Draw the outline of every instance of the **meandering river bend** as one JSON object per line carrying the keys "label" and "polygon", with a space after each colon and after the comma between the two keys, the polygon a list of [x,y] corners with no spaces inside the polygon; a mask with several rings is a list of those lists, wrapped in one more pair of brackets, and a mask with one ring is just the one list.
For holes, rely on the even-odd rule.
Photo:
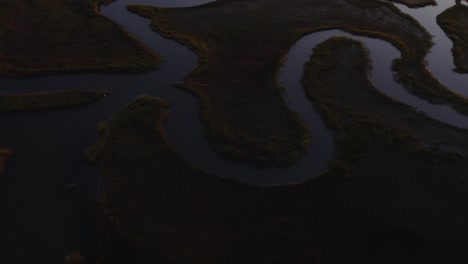
{"label": "meandering river bend", "polygon": [[[327,170],[327,165],[333,155],[333,144],[332,135],[305,96],[300,82],[304,64],[309,57],[314,46],[333,36],[345,36],[362,41],[368,47],[373,64],[373,69],[370,75],[371,82],[383,93],[414,108],[439,121],[463,128],[468,128],[468,119],[448,106],[430,104],[410,94],[394,81],[390,66],[392,60],[400,56],[399,51],[389,44],[381,40],[355,36],[338,30],[319,32],[303,37],[291,48],[277,78],[285,88],[285,99],[290,107],[304,120],[312,133],[313,145],[309,153],[293,166],[285,168],[270,168],[262,170],[221,158],[210,149],[198,116],[198,103],[192,95],[173,86],[181,81],[197,64],[197,56],[187,48],[174,41],[163,38],[150,29],[148,20],[126,11],[127,4],[142,4],[164,6],[186,6],[209,2],[202,0],[166,1],[146,0],[120,0],[101,9],[102,13],[120,25],[166,59],[160,70],[152,72],[125,76],[96,74],[51,76],[18,80],[0,79],[0,92],[21,93],[54,89],[109,88],[113,90],[112,95],[89,106],[36,112],[22,112],[0,116],[0,146],[14,148],[14,154],[8,164],[7,173],[0,183],[0,208],[4,209],[0,222],[1,241],[5,246],[0,251],[4,259],[15,259],[17,263],[41,262],[48,263],[61,263],[64,256],[72,251],[79,251],[89,259],[93,259],[95,241],[93,236],[95,199],[98,176],[96,170],[85,161],[83,153],[96,139],[96,124],[122,109],[139,95],[146,94],[167,100],[171,106],[171,119],[168,124],[168,135],[173,145],[187,160],[209,172],[220,176],[229,177],[249,184],[266,185],[302,182]],[[438,1],[438,6],[413,9],[398,5],[400,9],[416,18],[434,37],[435,45],[428,56],[429,70],[447,86],[463,96],[468,94],[464,87],[468,76],[453,72],[453,62],[450,50],[451,42],[435,23],[435,16],[456,2],[452,1]],[[77,183],[79,187],[71,192],[64,187],[71,183]],[[192,131],[189,139],[185,134],[186,130]]]}

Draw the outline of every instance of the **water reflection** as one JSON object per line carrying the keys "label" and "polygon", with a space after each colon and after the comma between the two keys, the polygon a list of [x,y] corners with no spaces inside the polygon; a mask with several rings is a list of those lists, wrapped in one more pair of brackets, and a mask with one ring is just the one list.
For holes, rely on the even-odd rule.
{"label": "water reflection", "polygon": [[[422,8],[412,9],[400,4],[395,5],[403,12],[408,14],[418,21],[429,33],[433,38],[434,45],[426,58],[428,62],[428,70],[444,85],[451,90],[463,96],[468,97],[468,75],[458,73],[453,71],[456,67],[454,64],[453,57],[451,51],[453,44],[441,28],[437,25],[436,17],[447,9],[455,5],[457,1],[438,0],[436,6],[429,6]],[[461,2],[465,5],[468,4],[464,1]]]}

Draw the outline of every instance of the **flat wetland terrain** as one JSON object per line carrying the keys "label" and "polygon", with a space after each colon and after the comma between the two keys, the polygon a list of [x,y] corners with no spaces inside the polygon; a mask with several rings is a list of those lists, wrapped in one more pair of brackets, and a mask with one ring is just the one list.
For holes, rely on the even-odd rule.
{"label": "flat wetland terrain", "polygon": [[[317,104],[319,111],[323,112],[336,132],[339,157],[337,161],[347,178],[354,182],[361,191],[360,196],[368,200],[368,217],[390,224],[397,234],[412,236],[416,245],[407,245],[408,255],[423,255],[434,259],[414,259],[412,263],[446,261],[450,263],[458,263],[467,257],[466,252],[462,249],[468,229],[465,223],[468,216],[464,207],[466,200],[465,192],[468,185],[466,174],[466,153],[468,142],[464,131],[441,125],[381,95],[367,82],[364,68],[366,64],[364,51],[359,43],[345,39],[335,39],[319,45],[307,66],[304,81],[308,96]],[[402,263],[402,260],[395,260],[388,263]],[[391,253],[388,257],[397,257]],[[423,254],[417,250],[424,250]],[[445,261],[440,256],[446,257]]]}
{"label": "flat wetland terrain", "polygon": [[[97,125],[98,140],[83,155],[99,169],[101,179],[99,189],[96,227],[97,239],[96,263],[122,264],[133,263],[269,263],[391,264],[467,263],[468,224],[468,132],[436,121],[380,93],[368,79],[372,63],[364,44],[348,38],[335,37],[313,47],[313,54],[304,66],[301,82],[307,97],[332,133],[335,144],[334,155],[327,172],[307,182],[282,186],[251,186],[210,174],[194,166],[175,149],[166,130],[166,123],[171,117],[171,106],[159,98],[141,95],[125,108]],[[289,50],[300,38],[311,33],[332,29],[341,29],[353,34],[383,39],[399,49],[402,55],[392,66],[397,80],[411,93],[431,102],[450,105],[460,113],[468,114],[468,100],[445,87],[426,69],[425,58],[432,45],[430,34],[413,18],[401,12],[391,2],[403,3],[411,8],[437,4],[432,0],[299,0],[289,1],[267,0],[219,0],[211,3],[189,8],[163,8],[135,5],[128,6],[128,11],[150,19],[152,30],[186,45],[199,55],[199,65],[175,89],[186,89],[200,101],[200,115],[211,148],[224,158],[249,164],[256,169],[292,166],[316,144],[314,135],[288,106],[283,97],[285,88],[278,81],[278,74]],[[136,73],[158,69],[163,59],[109,19],[99,14],[98,5],[112,1],[9,0],[0,3],[0,77],[19,78],[58,73]],[[0,116],[15,112],[68,107],[83,107],[111,94],[112,88],[104,89],[55,90],[21,94],[0,94]],[[458,2],[438,16],[437,22],[454,43],[453,53],[458,72],[468,72],[467,8]],[[0,147],[0,177],[8,177],[8,158],[16,153]],[[77,263],[85,263],[78,252]]]}
{"label": "flat wetland terrain", "polygon": [[82,89],[80,90],[59,90],[44,92],[39,92],[26,94],[0,95],[0,114],[3,114],[11,112],[26,111],[39,110],[55,108],[59,108],[84,105],[89,104],[106,96],[111,94],[110,90],[103,89]]}
{"label": "flat wetland terrain", "polygon": [[319,45],[307,66],[303,81],[308,95],[333,129],[337,143],[337,158],[331,165],[330,172],[315,180],[296,186],[271,188],[246,186],[206,174],[188,164],[167,143],[163,123],[168,116],[167,105],[159,100],[147,97],[140,98],[100,127],[100,140],[90,149],[89,157],[98,163],[103,173],[99,248],[103,263],[151,263],[159,261],[170,263],[202,263],[209,261],[224,263],[375,263],[456,263],[467,256],[463,248],[468,234],[465,191],[468,186],[466,172],[468,140],[464,131],[440,124],[380,94],[368,82],[366,73],[369,66],[365,51],[360,43],[348,39],[336,38]]}
{"label": "flat wetland terrain", "polygon": [[399,73],[398,78],[410,92],[436,103],[452,103],[458,111],[468,113],[468,101],[439,84],[424,67],[424,58],[432,44],[428,33],[413,19],[397,10],[394,6],[374,1],[333,0],[329,1],[296,1],[292,4],[286,1],[235,1],[221,0],[201,7],[176,9],[157,8],[138,6],[129,6],[129,10],[143,16],[152,18],[154,29],[164,35],[182,42],[196,50],[201,59],[201,64],[186,80],[182,86],[199,95],[202,105],[202,117],[215,150],[231,157],[270,164],[291,164],[305,151],[312,140],[307,136],[301,123],[284,105],[281,90],[276,81],[276,74],[279,66],[289,48],[302,36],[308,33],[329,29],[342,29],[358,34],[381,38],[389,41],[401,50],[403,58],[395,63],[395,70]]}
{"label": "flat wetland terrain", "polygon": [[467,30],[468,24],[468,7],[463,5],[459,4],[448,9],[437,17],[437,21],[440,26],[446,33],[454,43],[452,50],[455,60],[456,70],[463,72],[468,72],[468,34]]}
{"label": "flat wetland terrain", "polygon": [[29,1],[13,0],[9,0],[0,2],[0,77],[15,77],[44,74],[78,72],[139,72],[157,68],[160,62],[158,57],[140,44],[111,21],[97,13],[98,0],[85,1],[65,0],[33,0]]}

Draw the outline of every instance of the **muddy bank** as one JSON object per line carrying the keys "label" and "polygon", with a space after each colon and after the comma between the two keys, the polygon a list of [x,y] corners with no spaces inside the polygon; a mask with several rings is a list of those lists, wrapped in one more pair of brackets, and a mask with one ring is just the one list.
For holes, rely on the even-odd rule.
{"label": "muddy bank", "polygon": [[[134,102],[108,122],[100,126],[100,139],[90,150],[90,157],[97,162],[102,173],[101,215],[99,243],[99,259],[101,263],[153,263],[157,262],[178,263],[202,263],[214,261],[225,263],[253,263],[257,262],[288,263],[294,259],[315,261],[316,242],[314,234],[306,235],[300,216],[296,215],[284,206],[278,207],[278,198],[283,196],[282,189],[255,188],[208,174],[192,166],[173,150],[166,140],[163,124],[168,115],[166,104],[158,99],[143,97]],[[294,231],[294,246],[283,242],[290,238],[290,231]]]}
{"label": "muddy bank", "polygon": [[398,254],[390,253],[379,261],[393,263],[420,262],[436,263],[443,261],[450,263],[461,263],[468,259],[463,246],[468,230],[464,224],[468,217],[464,212],[465,191],[468,187],[468,180],[465,176],[468,144],[466,131],[442,125],[382,95],[367,82],[365,52],[358,42],[347,39],[333,39],[316,47],[311,61],[307,66],[304,82],[309,96],[334,128],[340,155],[336,161],[341,166],[341,175],[351,181],[360,192],[359,196],[363,199],[361,206],[368,208],[367,217],[383,225],[390,225],[398,235],[404,234],[415,243],[413,252],[407,251],[408,259],[402,258]]}

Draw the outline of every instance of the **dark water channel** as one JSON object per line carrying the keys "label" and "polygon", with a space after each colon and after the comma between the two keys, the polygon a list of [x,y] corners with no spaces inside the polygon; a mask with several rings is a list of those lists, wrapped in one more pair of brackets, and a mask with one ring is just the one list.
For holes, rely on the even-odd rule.
{"label": "dark water channel", "polygon": [[[98,176],[97,170],[84,160],[84,151],[97,139],[96,124],[121,110],[139,95],[144,94],[158,96],[171,102],[172,121],[181,126],[170,126],[170,133],[183,138],[183,132],[190,131],[204,135],[197,118],[197,102],[190,94],[174,88],[173,84],[180,82],[197,64],[197,56],[187,48],[172,41],[163,39],[149,29],[149,21],[126,11],[103,9],[109,17],[132,25],[136,35],[148,44],[165,58],[166,62],[160,70],[149,73],[123,76],[102,74],[53,76],[20,80],[0,79],[0,92],[17,93],[56,89],[107,88],[114,90],[112,95],[89,106],[34,112],[25,112],[9,114],[0,116],[0,146],[12,148],[15,153],[8,162],[6,174],[0,181],[0,206],[2,213],[0,220],[0,238],[1,242],[0,255],[10,263],[62,263],[64,256],[73,251],[78,251],[89,259],[93,258],[95,247],[93,232],[95,221],[95,204]],[[65,187],[73,182],[79,187],[71,191]],[[197,1],[185,1],[192,4]]]}
{"label": "dark water channel", "polygon": [[[113,95],[88,106],[33,112],[14,113],[0,116],[0,146],[13,148],[14,154],[7,164],[7,173],[0,181],[0,207],[3,211],[0,221],[0,240],[3,246],[0,250],[2,258],[12,263],[61,263],[64,256],[76,250],[93,260],[95,245],[93,234],[98,175],[97,170],[84,160],[84,152],[97,138],[96,124],[121,110],[138,96],[143,94],[158,96],[171,104],[171,119],[167,125],[169,138],[174,146],[187,160],[213,174],[238,180],[250,184],[269,185],[302,182],[327,170],[327,164],[333,154],[333,144],[332,135],[305,96],[300,83],[303,67],[315,45],[335,35],[346,36],[363,41],[369,49],[374,63],[371,79],[375,86],[384,93],[417,109],[438,120],[460,127],[466,127],[467,118],[458,114],[449,107],[432,105],[409,94],[393,80],[390,64],[392,60],[401,55],[390,44],[379,40],[353,36],[339,31],[330,31],[315,33],[301,39],[292,47],[278,76],[279,80],[285,88],[285,99],[307,124],[312,134],[313,146],[307,155],[293,166],[285,168],[256,169],[244,164],[228,161],[215,154],[208,146],[203,127],[198,118],[199,108],[197,100],[190,94],[175,87],[197,64],[197,56],[187,48],[171,40],[165,39],[151,31],[148,20],[126,11],[125,6],[129,4],[144,4],[162,6],[185,6],[199,4],[207,1],[190,0],[182,1],[120,0],[100,10],[104,15],[113,20],[165,58],[165,62],[160,70],[143,74],[127,75],[110,75],[100,74],[52,76],[19,80],[0,79],[0,92],[11,93],[21,93],[56,89],[105,88],[112,89]],[[78,184],[78,188],[70,190],[65,187],[70,183]]]}

